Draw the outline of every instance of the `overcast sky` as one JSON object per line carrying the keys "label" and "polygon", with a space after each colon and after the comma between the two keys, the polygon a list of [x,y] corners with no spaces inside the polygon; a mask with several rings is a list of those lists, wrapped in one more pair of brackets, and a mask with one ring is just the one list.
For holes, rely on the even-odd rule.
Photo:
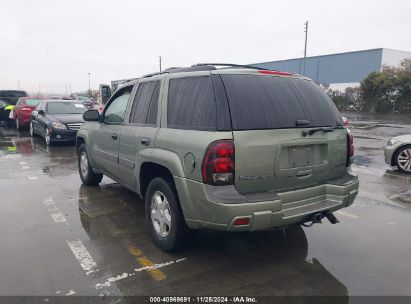
{"label": "overcast sky", "polygon": [[107,83],[111,80],[137,77],[143,74],[158,71],[158,55],[163,57],[163,67],[184,66],[200,62],[227,62],[244,64],[299,57],[303,55],[304,43],[304,21],[309,20],[308,45],[308,56],[383,47],[411,51],[411,0],[376,1],[368,0],[315,1],[291,0],[286,1],[238,0],[171,0],[157,1],[119,0],[113,1],[63,0],[0,0],[0,89],[22,89],[36,93],[40,87],[42,92],[64,93],[71,83],[72,92],[88,88],[88,73],[91,72],[91,88],[98,88],[98,83]]}

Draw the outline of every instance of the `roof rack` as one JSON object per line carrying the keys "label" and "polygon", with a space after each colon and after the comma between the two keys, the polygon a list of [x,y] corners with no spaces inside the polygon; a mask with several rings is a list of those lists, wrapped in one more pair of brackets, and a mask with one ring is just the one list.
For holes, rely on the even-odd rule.
{"label": "roof rack", "polygon": [[216,66],[222,66],[240,68],[245,68],[258,70],[276,72],[281,72],[279,71],[260,67],[251,65],[245,65],[225,63],[200,63],[192,65],[189,67],[172,67],[165,70],[161,72],[152,73],[144,75],[140,78],[145,78],[163,74],[186,72],[205,71],[217,70]]}
{"label": "roof rack", "polygon": [[216,67],[209,65],[194,65],[190,67],[172,67],[165,70],[161,72],[158,72],[144,75],[142,78],[145,78],[163,74],[179,73],[183,72],[187,72],[204,71],[216,70]]}
{"label": "roof rack", "polygon": [[225,63],[199,63],[191,66],[191,67],[210,66],[226,66],[231,67],[246,68],[260,70],[265,70],[270,71],[270,69],[268,69],[251,65],[244,65]]}

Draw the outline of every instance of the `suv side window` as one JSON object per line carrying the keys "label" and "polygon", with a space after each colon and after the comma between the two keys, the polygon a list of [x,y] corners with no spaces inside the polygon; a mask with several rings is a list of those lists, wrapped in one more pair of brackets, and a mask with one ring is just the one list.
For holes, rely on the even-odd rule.
{"label": "suv side window", "polygon": [[168,94],[167,120],[169,128],[173,128],[199,130],[216,130],[216,104],[212,82],[210,77],[207,76],[203,77],[180,78],[170,80]]}
{"label": "suv side window", "polygon": [[124,122],[124,118],[129,98],[131,93],[132,87],[127,87],[122,90],[119,95],[118,94],[110,104],[104,113],[104,123],[111,124],[121,124]]}
{"label": "suv side window", "polygon": [[157,121],[157,114],[159,93],[160,85],[160,81],[153,81],[149,82],[140,83],[139,85],[134,99],[130,117],[130,123],[138,124],[142,124],[155,125]]}

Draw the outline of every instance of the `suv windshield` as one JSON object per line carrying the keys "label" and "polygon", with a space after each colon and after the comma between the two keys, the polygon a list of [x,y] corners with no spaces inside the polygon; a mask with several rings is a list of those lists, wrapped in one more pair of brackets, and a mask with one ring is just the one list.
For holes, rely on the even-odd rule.
{"label": "suv windshield", "polygon": [[[335,126],[341,119],[338,111],[331,100],[320,87],[311,81],[303,79],[268,76],[244,75],[222,75],[222,77],[226,90],[231,112],[233,130],[271,129],[307,127]],[[302,126],[295,124],[299,120],[305,120],[310,123]]]}
{"label": "suv windshield", "polygon": [[87,109],[82,103],[66,102],[49,102],[47,105],[47,113],[50,114],[80,114],[84,113]]}

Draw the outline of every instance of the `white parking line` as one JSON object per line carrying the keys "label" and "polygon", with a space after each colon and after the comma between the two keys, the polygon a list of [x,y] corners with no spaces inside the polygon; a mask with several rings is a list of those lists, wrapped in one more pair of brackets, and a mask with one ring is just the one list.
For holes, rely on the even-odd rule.
{"label": "white parking line", "polygon": [[27,165],[27,162],[22,161],[18,163],[20,164],[18,165]]}
{"label": "white parking line", "polygon": [[67,294],[66,292],[66,296],[70,296],[71,295],[76,294],[76,292],[72,290],[70,290]]}
{"label": "white parking line", "polygon": [[22,167],[23,170],[27,170],[31,168],[30,167],[25,165],[23,166]]}
{"label": "white parking line", "polygon": [[108,287],[112,285],[110,284],[126,278],[134,276],[138,272],[146,271],[150,270],[157,269],[181,262],[186,260],[188,258],[181,258],[174,261],[170,261],[162,263],[156,264],[150,266],[146,266],[134,269],[134,272],[130,273],[123,272],[125,273],[112,277],[108,278],[106,282],[97,284],[95,286],[96,289],[100,289],[104,287]]}
{"label": "white parking line", "polygon": [[43,199],[43,204],[47,206],[50,206],[54,204],[54,201],[52,197],[48,198],[44,200]]}
{"label": "white parking line", "polygon": [[86,273],[88,275],[94,273],[96,270],[97,265],[90,254],[84,246],[81,241],[82,240],[77,240],[75,241],[66,241],[71,250],[83,269]]}
{"label": "white parking line", "polygon": [[66,222],[66,219],[63,214],[58,208],[54,208],[53,211],[51,211],[49,210],[51,216],[55,223],[61,223]]}
{"label": "white parking line", "polygon": [[347,217],[355,219],[359,219],[359,216],[356,215],[345,211],[339,210],[335,212],[338,214],[346,217]]}
{"label": "white parking line", "polygon": [[31,180],[36,180],[39,178],[36,176],[28,176],[28,179]]}

